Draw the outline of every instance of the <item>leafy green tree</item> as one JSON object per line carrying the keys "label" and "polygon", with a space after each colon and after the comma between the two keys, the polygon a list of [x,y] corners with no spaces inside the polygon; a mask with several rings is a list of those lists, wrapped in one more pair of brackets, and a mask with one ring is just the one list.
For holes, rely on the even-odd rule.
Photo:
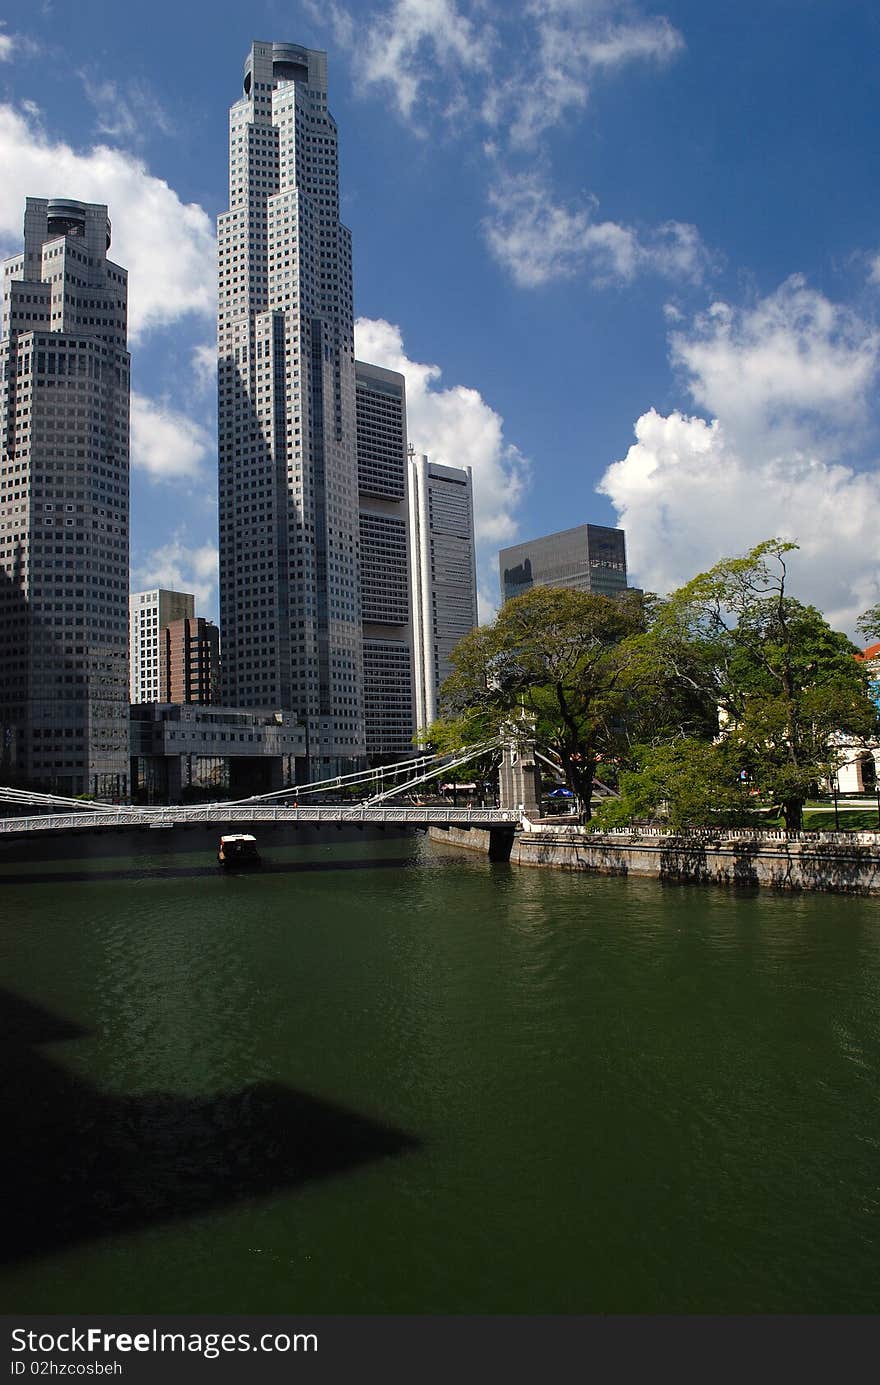
{"label": "leafy green tree", "polygon": [[856,623],[857,630],[864,638],[868,642],[880,640],[880,602],[871,607],[859,617]]}
{"label": "leafy green tree", "polygon": [[834,741],[839,732],[866,738],[877,731],[877,712],[869,699],[866,672],[853,657],[857,651],[845,635],[832,630],[816,607],[805,605],[787,594],[787,556],[798,546],[775,538],[762,543],[744,557],[722,561],[673,594],[662,617],[675,640],[680,638],[698,652],[691,669],[717,703],[720,733],[736,760],[749,764],[754,782],[780,809],[790,831],[801,827],[804,803],[819,781],[832,773],[836,759]]}
{"label": "leafy green tree", "polygon": [[638,596],[618,599],[562,588],[539,586],[504,604],[493,624],[475,629],[460,642],[453,654],[454,671],[441,688],[442,719],[426,732],[437,748],[453,749],[478,742],[497,732],[520,706],[535,716],[538,740],[557,754],[568,786],[579,802],[584,820],[589,820],[593,785],[599,762],[616,758],[625,742],[624,714],[633,689],[633,681],[645,664],[637,645],[629,641],[644,628],[643,605]]}
{"label": "leafy green tree", "polygon": [[741,766],[738,761],[735,747],[724,741],[716,743],[685,737],[670,743],[638,747],[635,766],[620,775],[620,797],[603,803],[597,816],[600,827],[624,826],[636,819],[662,819],[673,827],[741,824],[755,821],[756,816],[749,790],[740,777]]}

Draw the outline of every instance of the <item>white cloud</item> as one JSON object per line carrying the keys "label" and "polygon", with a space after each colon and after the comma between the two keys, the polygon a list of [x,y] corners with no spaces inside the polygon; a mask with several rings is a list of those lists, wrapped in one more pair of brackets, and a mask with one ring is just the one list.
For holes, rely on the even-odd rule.
{"label": "white cloud", "polygon": [[458,121],[464,114],[502,130],[514,146],[531,146],[540,135],[587,105],[592,77],[634,62],[667,62],[684,48],[682,36],[665,18],[642,17],[622,0],[533,0],[520,6],[489,6],[482,0],[389,0],[365,15],[337,0],[305,0],[315,21],[331,25],[336,42],[350,52],[354,77],[362,90],[377,88],[389,94],[399,117],[421,134],[431,115]]}
{"label": "white cloud", "polygon": [[522,496],[528,467],[519,450],[504,439],[502,417],[487,403],[476,389],[460,385],[440,389],[441,367],[415,362],[407,358],[400,328],[385,321],[360,318],[354,326],[357,358],[406,375],[407,425],[409,439],[417,453],[428,455],[432,461],[459,467],[472,466],[477,539],[497,544],[514,536],[516,529],[514,512]]}
{"label": "white cloud", "polygon": [[196,612],[203,616],[215,610],[218,581],[218,548],[210,543],[194,546],[187,544],[185,530],[179,530],[167,544],[152,551],[132,567],[132,590],[146,590],[160,586],[168,589],[192,593],[196,598]]}
{"label": "white cloud", "polygon": [[307,9],[324,24],[329,17],[337,42],[351,51],[354,76],[362,91],[374,86],[387,91],[400,117],[421,130],[425,102],[439,91],[443,111],[459,112],[465,103],[465,83],[470,81],[473,73],[487,70],[492,44],[491,30],[471,20],[454,0],[392,0],[386,11],[375,11],[366,22],[356,22],[352,12],[335,0],[319,5],[316,0],[307,0]]}
{"label": "white cloud", "polygon": [[3,22],[0,20],[0,62],[11,61],[13,57],[33,57],[39,53],[39,46],[34,40],[27,36],[19,34],[9,34],[3,31]]}
{"label": "white cloud", "polygon": [[746,310],[736,310],[719,301],[696,319],[689,331],[677,331],[671,336],[672,362],[685,371],[692,400],[736,429],[737,435],[771,435],[773,448],[777,448],[781,428],[797,443],[808,443],[819,426],[853,426],[864,414],[867,390],[877,368],[880,334],[856,316],[809,287],[801,275],[793,275],[777,291]]}
{"label": "white cloud", "polygon": [[131,398],[131,466],[146,472],[155,480],[193,481],[203,476],[203,465],[213,450],[213,437],[202,425],[164,403],[133,392]]}
{"label": "white cloud", "polygon": [[167,136],[173,133],[173,124],[156,96],[147,83],[141,80],[130,79],[123,85],[109,79],[100,80],[94,72],[82,71],[79,75],[88,99],[95,109],[98,117],[96,126],[98,133],[135,142],[140,141],[149,130],[156,129]]}
{"label": "white cloud", "polygon": [[626,0],[533,0],[507,7],[471,0],[388,0],[364,18],[338,0],[305,0],[315,20],[331,24],[337,43],[349,52],[355,80],[363,93],[374,87],[389,93],[395,110],[412,132],[423,137],[438,118],[472,137],[475,127],[483,126],[482,151],[491,162],[528,153],[530,170],[496,179],[489,192],[490,213],[482,225],[491,253],[522,288],[588,270],[595,283],[628,283],[645,270],[692,282],[700,280],[709,261],[696,228],[672,219],[646,232],[610,221],[594,221],[595,199],[568,207],[552,196],[547,176],[533,173],[535,148],[546,134],[586,108],[596,75],[616,73],[632,63],[667,63],[683,51],[684,38],[665,17],[644,17]]}
{"label": "white cloud", "polygon": [[557,279],[572,277],[585,269],[596,284],[631,282],[639,273],[652,272],[680,281],[699,282],[710,260],[695,227],[671,221],[644,234],[615,222],[594,220],[595,199],[586,199],[582,206],[567,206],[555,201],[544,179],[537,173],[502,176],[489,191],[490,215],[484,222],[484,231],[491,254],[520,287],[533,288]]}
{"label": "white cloud", "polygon": [[684,48],[683,36],[664,18],[625,20],[618,19],[619,3],[586,3],[582,0],[538,0],[526,6],[525,16],[532,21],[533,31],[528,40],[528,57],[489,90],[483,112],[490,123],[509,122],[509,134],[512,145],[531,147],[543,133],[564,121],[570,113],[585,109],[589,99],[591,82],[597,72],[615,70],[636,61],[668,62]]}
{"label": "white cloud", "polygon": [[354,323],[357,358],[405,374],[408,436],[416,452],[442,464],[472,467],[476,538],[478,555],[480,619],[490,619],[498,600],[497,548],[514,539],[517,531],[516,511],[528,482],[528,463],[516,447],[505,440],[502,417],[485,401],[476,389],[460,386],[440,388],[441,368],[437,365],[414,362],[406,356],[400,328],[385,321],[361,318]]}
{"label": "white cloud", "polygon": [[192,368],[195,376],[197,393],[205,395],[212,392],[216,389],[217,375],[217,347],[213,342],[200,344],[193,348],[191,355]]}
{"label": "white cloud", "polygon": [[33,106],[20,111],[0,104],[0,243],[8,253],[20,245],[26,196],[63,197],[107,203],[113,227],[112,257],[130,271],[129,332],[133,340],[148,329],[168,325],[187,315],[214,316],[216,302],[216,255],[213,222],[198,203],[185,204],[165,181],[151,174],[143,162],[132,154],[100,145],[81,152],[47,135]]}
{"label": "white cloud", "polygon": [[793,561],[794,592],[822,608],[832,623],[851,631],[859,613],[880,597],[880,561],[875,540],[880,524],[880,469],[859,469],[840,460],[856,440],[880,362],[880,342],[874,329],[795,278],[745,311],[718,304],[671,337],[673,361],[684,371],[690,397],[712,415],[711,421],[676,411],[665,417],[651,408],[635,424],[636,440],[623,459],[608,467],[598,489],[611,498],[626,534],[632,574],[647,588],[664,593],[724,557],[740,553],[775,534],[798,540],[802,551]]}

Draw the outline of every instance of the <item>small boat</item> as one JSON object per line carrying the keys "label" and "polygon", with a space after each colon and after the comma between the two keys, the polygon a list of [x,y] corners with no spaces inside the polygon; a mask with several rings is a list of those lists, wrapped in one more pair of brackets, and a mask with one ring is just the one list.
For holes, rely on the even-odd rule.
{"label": "small boat", "polygon": [[217,857],[218,863],[223,866],[259,866],[261,862],[255,837],[249,834],[234,834],[220,837]]}

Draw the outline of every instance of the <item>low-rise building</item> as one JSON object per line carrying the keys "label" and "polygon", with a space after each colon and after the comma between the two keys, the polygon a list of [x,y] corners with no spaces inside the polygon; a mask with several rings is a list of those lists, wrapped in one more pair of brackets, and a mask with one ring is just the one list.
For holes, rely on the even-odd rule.
{"label": "low-rise building", "polygon": [[247,709],[181,704],[146,703],[132,706],[130,728],[131,777],[134,801],[179,802],[185,797],[214,793],[240,797],[291,787],[297,782],[297,761],[305,773],[306,759],[305,729],[290,713],[268,709]]}

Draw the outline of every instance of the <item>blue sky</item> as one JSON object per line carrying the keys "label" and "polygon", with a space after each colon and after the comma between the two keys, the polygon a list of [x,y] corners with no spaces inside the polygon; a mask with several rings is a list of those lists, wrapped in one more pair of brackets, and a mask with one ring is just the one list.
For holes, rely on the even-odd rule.
{"label": "blue sky", "polygon": [[131,270],[133,384],[132,585],[165,583],[197,591],[202,612],[216,617],[213,228],[226,203],[226,122],[252,38],[287,40],[328,49],[331,105],[340,129],[343,218],[353,231],[359,355],[407,372],[412,442],[438,460],[474,466],[484,614],[497,599],[496,549],[502,544],[586,521],[625,525],[633,578],[659,592],[775,532],[800,540],[794,586],[844,628],[880,595],[877,374],[880,367],[879,12],[865,0],[677,0],[657,6],[613,0],[301,0],[291,3],[124,6],[50,0],[6,7],[0,42],[0,250],[18,244],[26,194],[108,201],[117,258]]}

